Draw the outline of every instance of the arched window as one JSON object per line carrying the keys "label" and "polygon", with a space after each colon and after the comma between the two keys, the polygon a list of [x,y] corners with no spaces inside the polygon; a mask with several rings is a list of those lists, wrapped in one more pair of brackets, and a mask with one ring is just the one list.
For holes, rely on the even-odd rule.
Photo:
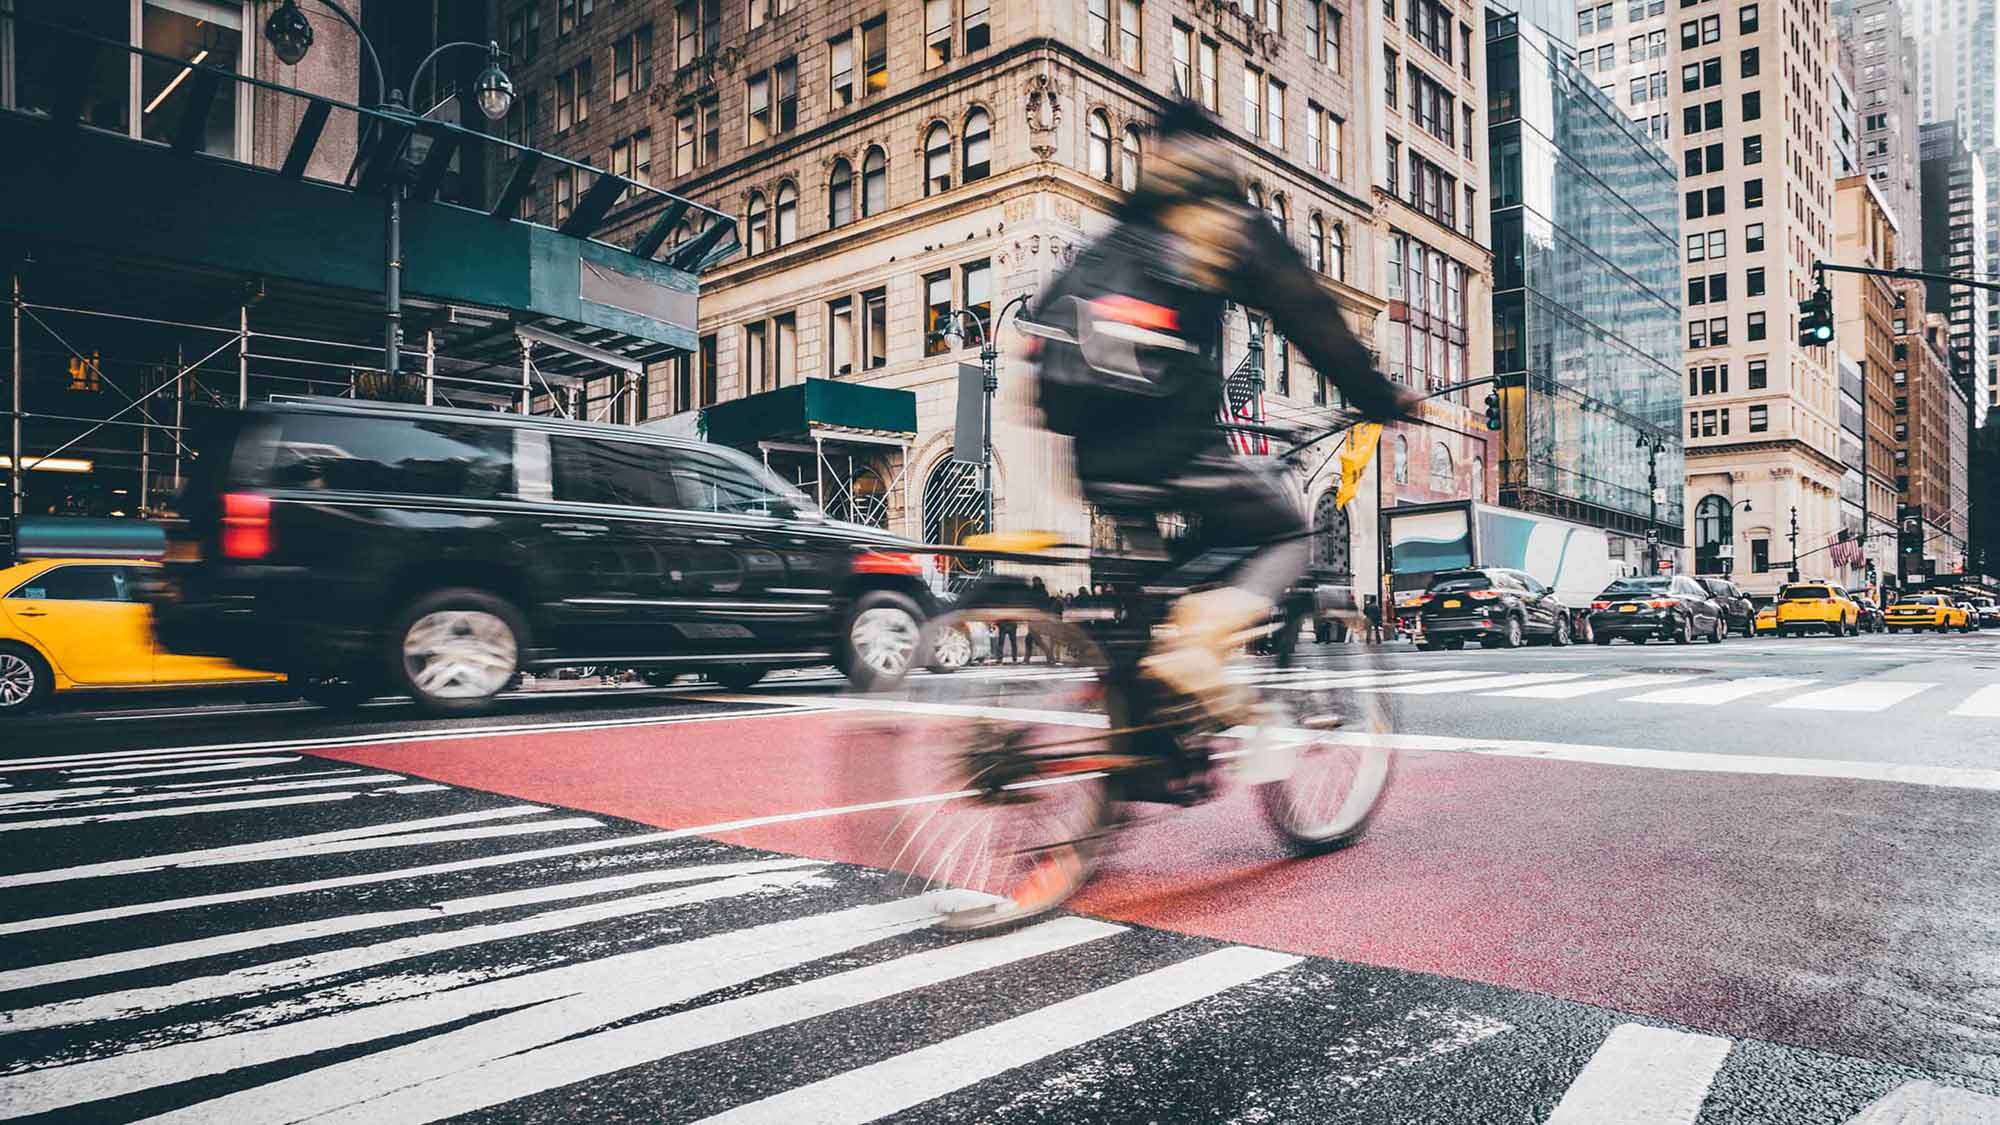
{"label": "arched window", "polygon": [[1728,574],[1732,568],[1722,557],[1723,545],[1734,544],[1733,519],[1735,507],[1728,499],[1711,493],[1696,504],[1694,522],[1696,569],[1697,574]]}
{"label": "arched window", "polygon": [[683,245],[692,239],[694,235],[692,224],[687,220],[683,219],[677,225],[670,241],[671,245],[676,248]]}
{"label": "arched window", "polygon": [[1332,226],[1329,257],[1329,274],[1337,280],[1346,281],[1347,241],[1345,226],[1341,223],[1336,223]]}
{"label": "arched window", "polygon": [[975,108],[965,118],[962,142],[963,160],[962,181],[968,183],[985,178],[991,171],[991,118],[986,110]]}
{"label": "arched window", "polygon": [[789,245],[797,240],[798,188],[790,181],[785,181],[779,186],[776,196],[773,246]]}
{"label": "arched window", "polygon": [[1452,457],[1449,449],[1442,441],[1434,444],[1430,460],[1430,488],[1436,492],[1450,494],[1456,492],[1456,481]]}
{"label": "arched window", "polygon": [[1265,199],[1262,189],[1258,186],[1253,184],[1248,189],[1246,197],[1249,204],[1261,212],[1265,207]]}
{"label": "arched window", "polygon": [[748,239],[746,252],[749,256],[765,252],[769,247],[769,225],[765,198],[761,192],[751,192],[745,213]]}
{"label": "arched window", "polygon": [[948,128],[941,122],[933,125],[926,135],[925,148],[925,195],[947,191],[950,187],[951,140]]}
{"label": "arched window", "polygon": [[1121,133],[1120,176],[1120,186],[1127,192],[1135,191],[1138,184],[1141,155],[1140,140],[1137,128],[1128,127]]}
{"label": "arched window", "polygon": [[854,216],[854,191],[852,167],[845,158],[835,160],[829,183],[828,217],[830,227],[838,228],[852,221]]}
{"label": "arched window", "polygon": [[1409,446],[1406,436],[1398,434],[1394,443],[1393,478],[1396,483],[1409,483]]}
{"label": "arched window", "polygon": [[1309,218],[1309,253],[1311,266],[1314,271],[1323,274],[1327,272],[1327,259],[1326,230],[1323,218],[1316,213]]}
{"label": "arched window", "polygon": [[887,209],[886,153],[879,147],[871,147],[865,155],[862,167],[862,182],[861,215],[868,216],[880,214]]}
{"label": "arched window", "polygon": [[1112,152],[1111,131],[1108,117],[1103,110],[1094,110],[1088,115],[1087,170],[1091,177],[1108,182],[1112,182]]}
{"label": "arched window", "polygon": [[[984,495],[980,485],[980,466],[946,457],[932,469],[923,487],[922,505],[923,533],[926,543],[955,544],[985,530]],[[939,562],[953,588],[957,589],[977,577],[979,562],[941,556]]]}
{"label": "arched window", "polygon": [[1285,198],[1280,194],[1274,192],[1270,200],[1269,216],[1271,221],[1280,234],[1288,234],[1288,208]]}

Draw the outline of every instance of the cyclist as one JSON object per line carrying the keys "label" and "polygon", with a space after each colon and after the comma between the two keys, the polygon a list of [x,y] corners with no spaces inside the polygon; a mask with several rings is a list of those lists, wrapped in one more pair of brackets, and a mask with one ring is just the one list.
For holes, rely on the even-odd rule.
{"label": "cyclist", "polygon": [[[1205,547],[1248,550],[1224,585],[1183,596],[1169,613],[1170,637],[1142,662],[1144,672],[1216,722],[1238,722],[1245,694],[1232,691],[1224,671],[1233,637],[1265,620],[1308,563],[1307,525],[1287,486],[1234,454],[1217,424],[1223,402],[1221,325],[1227,300],[1262,309],[1316,369],[1339,385],[1349,403],[1368,419],[1390,421],[1410,415],[1416,396],[1380,375],[1318,279],[1263,213],[1249,205],[1222,129],[1198,105],[1182,100],[1166,112],[1156,130],[1139,183],[1117,216],[1119,225],[1052,286],[1030,319],[1038,336],[1042,405],[1053,429],[1074,435],[1074,466],[1087,499],[1117,508],[1131,485],[1164,487],[1165,498],[1152,507],[1198,514]],[[1067,353],[1048,345],[1051,339],[1073,345]]]}

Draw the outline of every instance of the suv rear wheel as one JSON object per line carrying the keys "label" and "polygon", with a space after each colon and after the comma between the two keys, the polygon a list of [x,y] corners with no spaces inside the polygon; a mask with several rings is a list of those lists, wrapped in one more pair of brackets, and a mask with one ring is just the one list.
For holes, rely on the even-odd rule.
{"label": "suv rear wheel", "polygon": [[863,594],[855,601],[838,642],[837,663],[855,687],[865,691],[891,689],[901,684],[915,661],[923,631],[924,614],[913,599],[895,591],[877,590]]}
{"label": "suv rear wheel", "polygon": [[398,617],[391,633],[390,671],[395,683],[423,708],[436,713],[461,714],[484,709],[516,676],[526,631],[522,617],[512,605],[491,593],[467,588],[449,588],[428,593],[410,604]]}

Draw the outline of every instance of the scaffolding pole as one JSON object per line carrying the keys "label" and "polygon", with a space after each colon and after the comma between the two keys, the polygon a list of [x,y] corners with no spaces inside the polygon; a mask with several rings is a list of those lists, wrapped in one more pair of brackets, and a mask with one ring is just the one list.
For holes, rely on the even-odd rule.
{"label": "scaffolding pole", "polygon": [[[174,421],[177,435],[185,433],[184,407],[187,396],[185,384],[177,380],[174,390]],[[173,456],[173,495],[178,498],[182,485],[182,443],[176,440]],[[182,345],[176,345],[176,369],[180,370],[184,356]]]}
{"label": "scaffolding pole", "polygon": [[428,405],[435,405],[436,350],[435,345],[435,329],[427,329],[425,334],[424,403]]}
{"label": "scaffolding pole", "polygon": [[521,349],[521,382],[520,387],[521,401],[521,414],[526,415],[532,414],[531,388],[532,370],[532,342],[524,337],[520,339]]}
{"label": "scaffolding pole", "polygon": [[[136,514],[143,518],[147,513],[150,494],[149,486],[151,461],[150,452],[150,436],[153,427],[148,425],[141,428],[140,433],[139,483]],[[142,382],[141,389],[145,388]]]}
{"label": "scaffolding pole", "polygon": [[11,427],[10,451],[11,489],[10,507],[12,516],[19,517],[23,510],[23,468],[22,397],[23,373],[22,350],[22,289],[18,270],[12,276]]}
{"label": "scaffolding pole", "polygon": [[238,409],[247,408],[249,374],[248,370],[249,348],[248,305],[239,305],[238,360]]}

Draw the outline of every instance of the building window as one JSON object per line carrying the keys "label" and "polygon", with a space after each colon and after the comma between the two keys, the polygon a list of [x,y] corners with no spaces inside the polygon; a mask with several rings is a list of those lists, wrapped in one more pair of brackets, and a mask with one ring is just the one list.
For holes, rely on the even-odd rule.
{"label": "building window", "polygon": [[838,228],[852,221],[854,213],[853,178],[852,167],[845,158],[835,160],[829,182],[829,201],[828,206],[829,224],[830,228]]}
{"label": "building window", "polygon": [[1219,47],[1213,40],[1204,38],[1200,41],[1198,58],[1199,64],[1200,104],[1211,112],[1219,112]]}
{"label": "building window", "polygon": [[1111,37],[1110,0],[1087,0],[1087,37],[1090,47],[1100,54],[1109,55],[1111,51]]}
{"label": "building window", "polygon": [[612,89],[613,103],[621,101],[633,94],[644,90],[650,85],[653,43],[653,27],[649,22],[613,43],[614,70]]}
{"label": "building window", "polygon": [[762,193],[752,191],[746,207],[747,255],[754,255],[765,252],[769,247],[769,223],[765,197]]}
{"label": "building window", "polygon": [[1760,53],[1758,48],[1752,47],[1741,50],[1739,55],[1740,73],[1743,78],[1754,77],[1760,73]]}
{"label": "building window", "polygon": [[986,343],[984,333],[991,328],[992,300],[992,273],[989,260],[981,260],[961,267],[962,307],[974,315],[962,319],[959,326],[969,334],[964,346],[979,347]]}
{"label": "building window", "polygon": [[[1751,570],[1756,573],[1764,573],[1770,571],[1769,548],[1769,541],[1764,539],[1754,539],[1750,541],[1751,553]],[[1753,408],[1753,421],[1752,430],[1756,429],[1754,421],[1754,413],[1758,408]]]}
{"label": "building window", "polygon": [[886,153],[879,147],[871,147],[865,155],[862,167],[862,187],[861,212],[865,217],[879,214],[886,210]]}
{"label": "building window", "polygon": [[1334,223],[1330,235],[1330,262],[1332,277],[1345,282],[1347,254],[1346,236],[1344,224]]}
{"label": "building window", "polygon": [[570,217],[575,190],[575,169],[565,168],[556,173],[554,177],[554,222],[559,225]]}
{"label": "building window", "polygon": [[868,367],[873,370],[886,367],[888,346],[886,290],[877,289],[863,294],[862,354]]}
{"label": "building window", "polygon": [[829,100],[831,108],[840,109],[852,104],[854,97],[854,41],[852,31],[831,39],[829,46]]}
{"label": "building window", "polygon": [[1310,265],[1314,272],[1323,274],[1327,272],[1327,252],[1325,222],[1319,214],[1315,213],[1310,216],[1308,233]]}
{"label": "building window", "polygon": [[942,355],[952,350],[952,341],[944,334],[954,327],[948,320],[952,305],[952,279],[949,271],[941,271],[923,277],[926,314],[924,356]]}
{"label": "building window", "polygon": [[932,125],[926,135],[925,148],[925,195],[929,195],[950,190],[951,138],[947,127],[942,121]]}
{"label": "building window", "polygon": [[1749,224],[1745,229],[1745,244],[1744,249],[1746,253],[1753,253],[1762,252],[1765,248],[1765,228],[1763,223]]}
{"label": "building window", "polygon": [[1194,45],[1194,35],[1192,29],[1176,21],[1171,30],[1172,71],[1173,93],[1181,97],[1194,97],[1193,65]]}
{"label": "building window", "polygon": [[1761,207],[1764,201],[1763,182],[1761,178],[1746,180],[1744,186],[1744,207],[1749,208]]}
{"label": "building window", "polygon": [[743,376],[742,381],[745,394],[760,393],[771,389],[770,376],[767,325],[764,321],[744,325],[743,346]]}
{"label": "building window", "polygon": [[[925,69],[932,69],[947,64],[952,57],[953,35],[953,21],[952,0],[924,0]],[[1091,0],[1095,4],[1103,0]]]}
{"label": "building window", "polygon": [[1761,91],[1750,91],[1742,94],[1742,121],[1747,122],[1755,121],[1761,119]]}
{"label": "building window", "polygon": [[1711,346],[1726,346],[1729,341],[1728,318],[1724,317],[1710,318],[1708,330],[1709,339]]}
{"label": "building window", "polygon": [[1267,84],[1267,120],[1266,139],[1281,149],[1285,146],[1285,86],[1276,79],[1268,79]]}
{"label": "building window", "polygon": [[1746,271],[1746,296],[1757,297],[1765,295],[1766,291],[1766,271],[1762,266]]}
{"label": "building window", "polygon": [[856,327],[853,298],[843,297],[828,303],[828,373],[836,377],[852,374]]}
{"label": "building window", "polygon": [[886,17],[878,17],[863,24],[861,29],[864,82],[864,97],[885,90],[888,83],[888,47]]}
{"label": "building window", "polygon": [[1257,68],[1246,66],[1244,70],[1242,104],[1244,129],[1252,137],[1259,137],[1264,126],[1263,92],[1264,88],[1263,75]]}
{"label": "building window", "polygon": [[964,52],[968,54],[987,48],[991,41],[989,14],[991,0],[963,0],[964,5],[961,20]]}
{"label": "building window", "polygon": [[1119,0],[1118,34],[1119,42],[1119,59],[1125,66],[1137,70],[1143,68],[1143,9],[1140,0]]}
{"label": "building window", "polygon": [[1763,148],[1761,134],[1754,134],[1743,138],[1743,164],[1748,165],[1760,164],[1762,160]]}
{"label": "building window", "polygon": [[1768,432],[1768,405],[1751,405],[1749,409],[1749,420],[1748,427],[1751,432]]}
{"label": "building window", "polygon": [[720,147],[721,116],[719,95],[710,95],[702,100],[699,106],[702,129],[698,162],[703,165],[713,164],[718,158]]}
{"label": "building window", "polygon": [[962,181],[969,183],[986,177],[990,173],[991,153],[991,117],[985,109],[976,108],[967,113],[962,141]]}
{"label": "building window", "polygon": [[1754,4],[1743,5],[1739,10],[1739,31],[1746,34],[1756,31],[1759,25],[1758,5]]}
{"label": "building window", "polygon": [[795,314],[787,313],[772,318],[772,341],[771,386],[775,388],[797,382],[797,335]]}
{"label": "building window", "polygon": [[773,246],[789,245],[797,240],[798,188],[790,181],[785,181],[779,187],[776,195]]}
{"label": "building window", "polygon": [[1136,127],[1128,126],[1121,132],[1120,147],[1120,186],[1127,192],[1135,191],[1139,181],[1141,157],[1140,138]]}
{"label": "building window", "polygon": [[1430,487],[1435,492],[1447,494],[1455,493],[1456,489],[1455,473],[1449,448],[1442,442],[1436,442],[1433,448],[1430,460]]}
{"label": "building window", "polygon": [[1767,313],[1760,311],[1747,313],[1747,340],[1757,341],[1766,339]]}
{"label": "building window", "polygon": [[1748,389],[1754,390],[1765,389],[1767,385],[1767,379],[1768,361],[1764,359],[1753,359],[1748,362],[1747,369],[1747,381]]}
{"label": "building window", "polygon": [[1394,109],[1399,105],[1399,56],[1393,49],[1384,48],[1384,66],[1385,100],[1387,108]]}
{"label": "building window", "polygon": [[1112,176],[1111,149],[1111,130],[1107,114],[1102,110],[1092,110],[1088,116],[1087,159],[1087,171],[1092,178],[1109,182]]}

